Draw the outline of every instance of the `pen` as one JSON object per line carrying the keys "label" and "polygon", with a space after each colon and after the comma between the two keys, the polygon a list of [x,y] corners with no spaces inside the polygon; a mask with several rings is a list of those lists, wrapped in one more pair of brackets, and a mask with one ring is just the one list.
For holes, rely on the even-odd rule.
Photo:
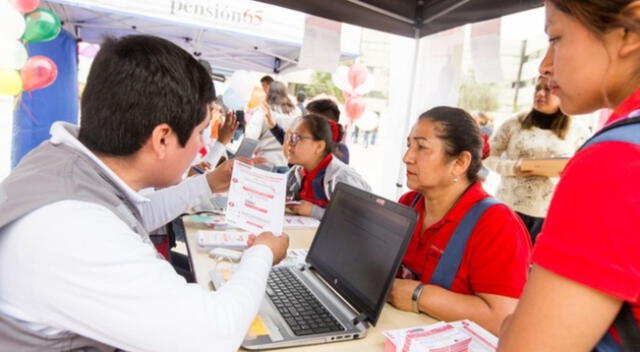
{"label": "pen", "polygon": [[205,174],[205,171],[202,169],[196,166],[191,166],[192,169],[199,174]]}

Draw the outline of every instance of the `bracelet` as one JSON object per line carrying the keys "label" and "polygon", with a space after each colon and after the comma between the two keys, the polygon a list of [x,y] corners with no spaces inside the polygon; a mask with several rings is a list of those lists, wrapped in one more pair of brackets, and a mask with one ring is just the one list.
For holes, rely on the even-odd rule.
{"label": "bracelet", "polygon": [[412,296],[411,296],[413,312],[417,313],[421,313],[420,312],[418,304],[418,301],[421,295],[424,288],[424,284],[423,283],[419,283],[414,290]]}

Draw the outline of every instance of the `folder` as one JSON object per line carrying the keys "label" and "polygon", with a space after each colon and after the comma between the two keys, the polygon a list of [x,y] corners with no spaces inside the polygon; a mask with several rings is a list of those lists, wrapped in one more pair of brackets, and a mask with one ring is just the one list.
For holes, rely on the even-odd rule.
{"label": "folder", "polygon": [[558,157],[554,158],[544,158],[522,159],[520,166],[522,171],[531,171],[540,176],[554,177],[558,177],[570,159],[571,158],[565,157]]}

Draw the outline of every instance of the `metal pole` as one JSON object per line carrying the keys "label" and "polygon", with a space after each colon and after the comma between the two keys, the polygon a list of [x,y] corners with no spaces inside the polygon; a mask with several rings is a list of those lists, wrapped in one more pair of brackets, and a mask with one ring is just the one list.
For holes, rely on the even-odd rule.
{"label": "metal pole", "polygon": [[525,61],[527,42],[526,40],[523,40],[521,50],[520,58],[520,62],[517,76],[515,90],[513,106],[513,111],[518,111],[519,109],[518,105],[519,91],[521,87],[521,80],[523,68]]}
{"label": "metal pole", "polygon": [[[409,131],[412,118],[412,108],[416,81],[417,69],[417,64],[419,56],[420,42],[420,29],[416,27],[414,38],[414,54],[412,66],[412,70],[410,82],[409,97],[407,104],[404,132],[403,136],[407,136]],[[396,200],[400,197],[404,181],[404,175],[402,161],[401,161],[396,184],[397,191]],[[405,142],[403,138],[400,139],[401,145],[401,151],[405,148],[403,148]],[[403,152],[401,152],[400,155],[400,160],[402,160]]]}

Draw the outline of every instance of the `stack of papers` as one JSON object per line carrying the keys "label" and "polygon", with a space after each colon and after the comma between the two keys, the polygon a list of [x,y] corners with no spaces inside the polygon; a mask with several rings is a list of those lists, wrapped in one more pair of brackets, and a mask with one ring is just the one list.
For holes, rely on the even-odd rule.
{"label": "stack of papers", "polygon": [[190,220],[194,222],[198,222],[217,230],[226,230],[228,226],[227,225],[224,215],[190,215]]}
{"label": "stack of papers", "polygon": [[450,323],[442,322],[427,326],[413,328],[385,331],[385,352],[461,352],[465,351],[474,352],[495,352],[497,348],[498,340],[495,336],[473,322],[468,320],[464,320]]}
{"label": "stack of papers", "polygon": [[242,250],[247,248],[247,243],[249,236],[249,232],[225,231],[206,231],[202,230],[197,232],[197,237],[198,245],[203,248],[208,248],[223,247],[231,249]]}
{"label": "stack of papers", "polygon": [[310,217],[304,216],[289,215],[285,215],[284,220],[284,228],[317,228],[321,222],[318,220]]}

